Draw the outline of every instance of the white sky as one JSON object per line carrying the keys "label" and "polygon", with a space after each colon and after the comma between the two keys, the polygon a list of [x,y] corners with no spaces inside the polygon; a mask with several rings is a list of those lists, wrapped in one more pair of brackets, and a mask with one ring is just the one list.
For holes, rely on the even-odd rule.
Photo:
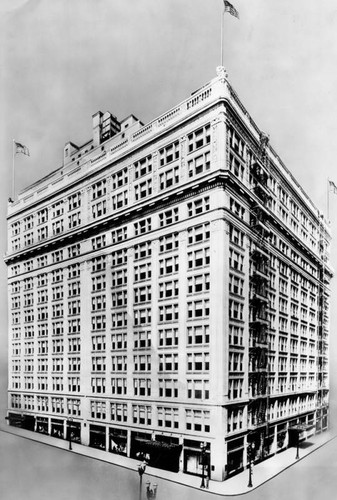
{"label": "white sky", "polygon": [[[31,156],[18,155],[16,161],[18,190],[62,165],[63,145],[70,140],[80,145],[91,138],[92,116],[97,110],[110,111],[121,119],[132,113],[145,123],[174,106],[215,76],[215,68],[220,62],[220,29],[223,0],[0,0],[0,201],[1,250],[4,255],[6,248],[6,222],[7,200],[11,193],[12,138],[29,147]],[[261,129],[269,134],[273,147],[319,209],[326,212],[326,186],[328,177],[337,183],[335,160],[337,149],[337,0],[230,0],[240,13],[240,21],[226,13],[224,57],[230,80],[248,111]],[[4,319],[6,309],[5,266],[0,264],[0,314]],[[337,197],[330,195],[332,230],[336,235]],[[337,269],[336,246],[335,242],[332,249],[333,264]],[[336,295],[334,291],[332,307],[336,310]],[[334,335],[334,316],[331,330]]]}

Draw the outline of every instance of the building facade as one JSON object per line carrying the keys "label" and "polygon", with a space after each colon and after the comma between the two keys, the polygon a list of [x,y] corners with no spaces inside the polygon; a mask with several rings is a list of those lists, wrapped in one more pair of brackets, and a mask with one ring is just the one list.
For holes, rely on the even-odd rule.
{"label": "building facade", "polygon": [[8,267],[9,327],[9,375],[8,424],[65,439],[69,438],[82,444],[135,458],[145,458],[151,466],[201,475],[203,466],[211,479],[221,481],[246,467],[249,462],[262,460],[328,427],[328,391],[329,284],[332,274],[329,262],[330,235],[326,222],[269,144],[268,137],[259,130],[229,83],[224,69],[220,67],[216,78],[168,112],[144,126],[134,115],[120,121],[108,112],[93,115],[93,139],[80,147],[70,142],[64,148],[63,166],[23,191],[8,207],[8,250],[5,260]]}

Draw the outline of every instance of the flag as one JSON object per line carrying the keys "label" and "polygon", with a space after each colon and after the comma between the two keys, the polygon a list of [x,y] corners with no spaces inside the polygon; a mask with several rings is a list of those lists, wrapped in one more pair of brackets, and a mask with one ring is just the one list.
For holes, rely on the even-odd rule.
{"label": "flag", "polygon": [[331,191],[335,194],[337,194],[337,188],[336,184],[332,181],[329,181],[329,185],[330,191]]}
{"label": "flag", "polygon": [[239,19],[239,14],[238,12],[232,4],[226,0],[224,0],[224,11],[227,12],[228,12],[233,16]]}
{"label": "flag", "polygon": [[15,141],[14,140],[15,148],[15,153],[22,153],[22,154],[30,156],[29,149],[24,145]]}

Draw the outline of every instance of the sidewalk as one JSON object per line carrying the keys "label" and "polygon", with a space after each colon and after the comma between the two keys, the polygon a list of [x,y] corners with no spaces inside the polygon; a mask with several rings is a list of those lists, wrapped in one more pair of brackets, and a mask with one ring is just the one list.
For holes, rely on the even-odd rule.
{"label": "sidewalk", "polygon": [[[205,492],[223,496],[228,495],[240,495],[251,491],[276,476],[284,470],[298,462],[295,458],[296,454],[296,448],[289,448],[267,460],[258,464],[253,467],[252,482],[254,487],[248,487],[249,473],[248,469],[223,482],[209,481],[209,488]],[[137,472],[139,461],[122,456],[110,453],[78,444],[72,443],[72,453],[102,461]],[[8,426],[1,426],[0,430],[17,436],[35,441],[69,451],[69,442],[64,440],[14,427]],[[147,466],[145,475],[160,479],[160,478],[194,488],[200,489],[201,479],[200,477],[185,474],[181,472],[175,473]],[[324,432],[324,433],[311,437],[309,442],[301,443],[299,450],[300,461],[311,453],[331,440],[336,438],[337,436],[329,431]]]}

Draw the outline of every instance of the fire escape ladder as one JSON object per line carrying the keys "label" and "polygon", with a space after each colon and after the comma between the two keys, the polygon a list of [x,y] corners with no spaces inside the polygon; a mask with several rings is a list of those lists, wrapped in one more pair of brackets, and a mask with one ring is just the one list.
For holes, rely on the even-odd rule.
{"label": "fire escape ladder", "polygon": [[269,311],[270,303],[268,290],[270,265],[270,256],[269,239],[270,235],[269,222],[269,210],[270,194],[268,182],[269,178],[269,162],[267,153],[268,137],[261,133],[259,150],[250,166],[251,189],[254,196],[250,211],[250,226],[252,231],[250,261],[250,275],[249,286],[250,292],[249,355],[249,370],[250,400],[248,406],[250,422],[248,442],[254,441],[257,448],[256,459],[266,456],[265,441],[268,424],[267,420],[269,403],[268,375],[268,351]]}

